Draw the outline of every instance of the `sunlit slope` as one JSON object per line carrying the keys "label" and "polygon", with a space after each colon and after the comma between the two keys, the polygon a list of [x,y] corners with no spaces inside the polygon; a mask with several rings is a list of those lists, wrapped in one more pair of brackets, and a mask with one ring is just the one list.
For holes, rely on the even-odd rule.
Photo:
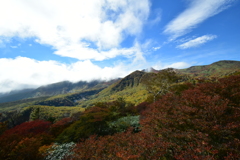
{"label": "sunlit slope", "polygon": [[85,101],[80,104],[79,105],[83,107],[87,107],[93,105],[94,103],[101,102],[113,101],[119,98],[124,98],[125,100],[134,104],[137,104],[142,102],[146,100],[148,96],[148,92],[146,91],[144,86],[141,82],[142,77],[147,75],[148,73],[141,71],[135,71],[124,78],[113,84],[107,88],[103,90],[97,94],[93,96],[89,100]]}
{"label": "sunlit slope", "polygon": [[211,64],[210,65],[194,66],[190,67],[186,69],[182,69],[176,70],[179,72],[185,74],[187,74],[194,77],[220,77],[225,76],[234,72],[240,70],[240,61],[236,61],[224,60],[223,61],[219,61]]}

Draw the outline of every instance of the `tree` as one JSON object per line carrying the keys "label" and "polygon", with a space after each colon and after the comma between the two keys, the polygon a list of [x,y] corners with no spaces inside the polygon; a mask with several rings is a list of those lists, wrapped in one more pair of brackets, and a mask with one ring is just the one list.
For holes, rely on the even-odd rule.
{"label": "tree", "polygon": [[161,70],[161,71],[157,73],[153,73],[145,74],[145,75],[142,80],[142,82],[145,86],[147,91],[151,94],[153,95],[153,100],[155,103],[157,95],[163,95],[170,91],[169,90],[172,84],[173,83],[177,82],[178,78],[175,71],[171,68],[169,68],[167,69]]}
{"label": "tree", "polygon": [[3,112],[1,116],[0,117],[0,121],[2,122],[6,121],[8,123],[8,127],[11,128],[15,127],[15,126],[20,124],[24,122],[29,120],[29,116],[30,112],[27,110],[15,109],[17,110]]}
{"label": "tree", "polygon": [[34,121],[35,120],[39,120],[40,118],[40,107],[36,107],[38,108],[34,108],[30,116],[30,119]]}

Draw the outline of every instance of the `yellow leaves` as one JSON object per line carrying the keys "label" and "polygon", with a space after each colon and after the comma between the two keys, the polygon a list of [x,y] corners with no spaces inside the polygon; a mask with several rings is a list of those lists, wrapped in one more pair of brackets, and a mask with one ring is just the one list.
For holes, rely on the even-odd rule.
{"label": "yellow leaves", "polygon": [[55,120],[59,120],[63,117],[66,116],[68,117],[74,114],[80,112],[82,112],[86,109],[79,107],[60,107],[46,106],[34,105],[36,106],[31,106],[31,107],[34,111],[34,108],[39,108],[39,117],[40,119],[44,119],[46,120],[51,117],[52,118],[57,119]]}

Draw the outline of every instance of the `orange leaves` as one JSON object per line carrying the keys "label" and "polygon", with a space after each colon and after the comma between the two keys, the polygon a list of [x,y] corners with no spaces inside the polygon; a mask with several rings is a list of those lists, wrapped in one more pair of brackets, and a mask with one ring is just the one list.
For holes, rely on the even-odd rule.
{"label": "orange leaves", "polygon": [[38,148],[42,145],[41,143],[41,139],[37,138],[26,138],[28,137],[24,138],[19,142],[18,143],[12,150],[10,154],[12,159],[37,159],[42,159],[42,157],[38,152]]}
{"label": "orange leaves", "polygon": [[125,155],[125,152],[118,152],[117,151],[116,156],[122,159],[123,160],[136,159],[140,157],[140,155],[127,155],[129,154]]}

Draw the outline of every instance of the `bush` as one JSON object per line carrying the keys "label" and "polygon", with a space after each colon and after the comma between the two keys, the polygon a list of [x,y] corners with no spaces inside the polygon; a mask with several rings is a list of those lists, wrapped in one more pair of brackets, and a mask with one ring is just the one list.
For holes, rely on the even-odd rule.
{"label": "bush", "polygon": [[49,149],[47,149],[45,154],[48,155],[45,158],[45,160],[60,160],[64,159],[64,157],[73,155],[75,153],[71,150],[75,147],[75,143],[71,142],[70,143],[58,144],[56,143],[52,145]]}

